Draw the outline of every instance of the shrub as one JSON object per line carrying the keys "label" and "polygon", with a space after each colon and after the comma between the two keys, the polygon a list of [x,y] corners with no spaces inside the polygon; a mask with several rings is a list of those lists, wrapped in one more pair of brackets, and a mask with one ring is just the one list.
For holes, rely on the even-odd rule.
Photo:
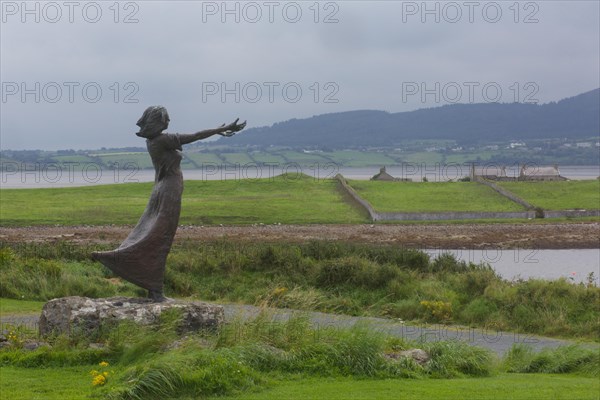
{"label": "shrub", "polygon": [[422,307],[417,299],[404,299],[392,303],[386,304],[383,309],[384,314],[388,316],[393,317],[400,318],[404,320],[412,320],[422,318],[427,318],[429,312]]}
{"label": "shrub", "polygon": [[374,271],[373,263],[360,257],[354,256],[340,258],[331,260],[327,260],[322,263],[317,273],[316,280],[316,285],[320,287],[327,287],[341,285],[360,285],[360,277],[368,275]]}
{"label": "shrub", "polygon": [[463,289],[462,292],[466,294],[471,298],[477,297],[483,295],[485,292],[486,288],[494,283],[501,281],[501,279],[493,269],[482,265],[480,268],[476,268],[459,275],[459,278]]}
{"label": "shrub", "polygon": [[515,344],[507,353],[503,360],[504,367],[508,372],[529,373],[564,373],[579,372],[586,375],[595,376],[600,375],[600,350],[585,348],[578,345],[563,346],[553,349],[545,349],[537,353],[529,346],[519,344]]}
{"label": "shrub", "polygon": [[497,312],[498,310],[495,304],[483,298],[477,298],[472,301],[465,307],[461,313],[461,319],[468,322],[473,323],[482,323],[488,320],[490,316]]}
{"label": "shrub", "polygon": [[447,302],[439,301],[429,301],[425,300],[420,302],[420,303],[427,311],[430,317],[435,321],[441,322],[450,320],[452,317],[452,307],[451,303]]}

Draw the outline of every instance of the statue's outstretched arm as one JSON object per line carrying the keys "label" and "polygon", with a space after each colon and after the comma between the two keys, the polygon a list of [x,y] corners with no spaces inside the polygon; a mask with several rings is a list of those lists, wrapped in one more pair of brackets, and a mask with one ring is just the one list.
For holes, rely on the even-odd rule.
{"label": "statue's outstretched arm", "polygon": [[191,134],[179,134],[180,143],[183,145],[207,138],[217,134],[227,137],[233,136],[236,133],[242,130],[246,125],[246,120],[242,123],[238,124],[239,118],[232,123],[227,125],[224,124],[218,128],[205,130],[201,131]]}

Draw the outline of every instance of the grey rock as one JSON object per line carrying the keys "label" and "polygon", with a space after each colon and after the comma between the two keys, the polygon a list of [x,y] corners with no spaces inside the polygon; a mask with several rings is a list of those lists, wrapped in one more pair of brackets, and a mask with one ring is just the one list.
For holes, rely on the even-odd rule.
{"label": "grey rock", "polygon": [[22,348],[25,350],[29,350],[30,351],[35,350],[41,347],[50,347],[49,343],[44,342],[34,341],[27,341],[23,344]]}
{"label": "grey rock", "polygon": [[430,355],[428,353],[421,349],[415,348],[417,349],[412,349],[404,351],[399,352],[400,357],[404,357],[411,358],[416,362],[421,365],[425,364],[430,359]]}
{"label": "grey rock", "polygon": [[384,354],[385,357],[389,359],[398,360],[402,358],[410,358],[414,360],[417,364],[423,365],[430,360],[430,355],[422,349],[414,348],[416,349],[411,349],[399,352],[389,353]]}
{"label": "grey rock", "polygon": [[192,302],[173,300],[157,303],[149,299],[118,297],[94,299],[83,297],[74,296],[54,299],[44,305],[39,322],[39,332],[42,337],[52,334],[70,334],[74,333],[91,334],[105,327],[115,326],[119,321],[130,320],[141,325],[149,325],[157,323],[162,312],[173,309],[181,310],[181,317],[177,326],[180,333],[204,330],[216,330],[222,325],[224,318],[224,312],[222,306],[199,302]]}
{"label": "grey rock", "polygon": [[0,342],[0,349],[5,349],[5,348],[9,349],[13,347],[13,344],[7,341],[3,342]]}

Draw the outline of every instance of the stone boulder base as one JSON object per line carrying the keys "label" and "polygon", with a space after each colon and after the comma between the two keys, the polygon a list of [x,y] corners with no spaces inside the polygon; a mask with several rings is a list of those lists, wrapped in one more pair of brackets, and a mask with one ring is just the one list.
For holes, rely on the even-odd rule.
{"label": "stone boulder base", "polygon": [[421,365],[425,365],[429,361],[431,357],[428,353],[421,349],[415,348],[416,349],[411,349],[403,351],[383,354],[386,358],[394,360],[399,360],[403,358],[412,358],[416,362]]}
{"label": "stone boulder base", "polygon": [[130,320],[142,325],[149,325],[157,323],[162,312],[173,309],[180,310],[181,319],[178,323],[178,329],[181,333],[204,330],[217,330],[224,321],[224,311],[222,306],[199,302],[189,302],[177,300],[171,300],[160,303],[155,303],[148,299],[119,297],[95,299],[75,296],[53,299],[45,304],[39,321],[39,329],[40,335],[45,336],[52,334],[70,334],[75,332],[81,334],[91,334],[104,327],[116,325],[119,321]]}

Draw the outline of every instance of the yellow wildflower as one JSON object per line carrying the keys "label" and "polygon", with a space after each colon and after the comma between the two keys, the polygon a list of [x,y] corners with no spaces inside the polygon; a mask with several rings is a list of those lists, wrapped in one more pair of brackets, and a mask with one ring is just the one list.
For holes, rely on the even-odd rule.
{"label": "yellow wildflower", "polygon": [[106,378],[104,375],[100,374],[98,375],[96,375],[93,380],[92,383],[93,386],[101,386],[105,384],[106,382]]}
{"label": "yellow wildflower", "polygon": [[104,367],[105,367],[109,366],[109,363],[105,361],[103,361],[99,363],[99,366]]}
{"label": "yellow wildflower", "polygon": [[276,296],[280,295],[286,292],[287,290],[287,288],[285,287],[278,287],[273,291],[273,295]]}

